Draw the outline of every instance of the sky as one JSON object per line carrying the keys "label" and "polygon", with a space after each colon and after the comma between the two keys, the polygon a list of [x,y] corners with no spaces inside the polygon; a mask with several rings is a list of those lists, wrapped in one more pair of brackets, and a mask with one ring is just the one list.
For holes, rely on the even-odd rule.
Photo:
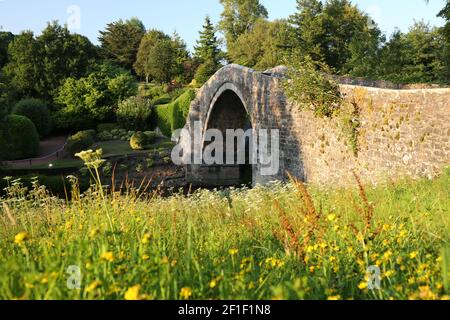
{"label": "sky", "polygon": [[[61,23],[67,23],[71,31],[82,34],[90,38],[97,45],[99,31],[104,29],[107,23],[120,19],[128,19],[132,17],[137,17],[144,22],[147,29],[156,28],[170,34],[176,30],[186,42],[189,48],[193,47],[203,24],[205,15],[210,15],[214,23],[219,20],[222,7],[218,0],[115,0],[0,0],[0,26],[3,30],[18,33],[24,30],[31,30],[38,34],[44,29],[48,21],[57,20]],[[389,35],[397,28],[406,32],[414,22],[422,20],[436,26],[444,25],[444,20],[435,16],[443,8],[446,0],[430,0],[428,5],[425,0],[351,0],[361,9],[370,14],[377,23],[382,31]],[[296,0],[261,0],[269,12],[269,19],[285,18],[296,11]]]}

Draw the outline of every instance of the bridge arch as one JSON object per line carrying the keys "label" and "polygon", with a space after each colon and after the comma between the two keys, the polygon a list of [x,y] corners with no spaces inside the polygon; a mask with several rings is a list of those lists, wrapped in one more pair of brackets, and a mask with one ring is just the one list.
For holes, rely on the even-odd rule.
{"label": "bridge arch", "polygon": [[[190,141],[193,150],[195,144],[201,141],[201,150],[205,148],[205,134],[208,129],[218,129],[225,135],[227,129],[240,130],[244,131],[251,129],[255,130],[264,129],[270,130],[280,126],[273,119],[272,109],[277,107],[280,103],[278,80],[270,74],[258,72],[248,68],[237,65],[228,65],[219,70],[198,92],[196,99],[192,102],[187,124],[185,128],[191,132],[195,131],[196,123],[201,123],[201,139]],[[246,165],[233,165],[187,165],[187,181],[192,184],[209,185],[216,186],[265,183],[269,181],[278,180],[283,177],[281,170],[274,176],[262,176],[260,164],[250,164],[250,153],[246,145]]]}

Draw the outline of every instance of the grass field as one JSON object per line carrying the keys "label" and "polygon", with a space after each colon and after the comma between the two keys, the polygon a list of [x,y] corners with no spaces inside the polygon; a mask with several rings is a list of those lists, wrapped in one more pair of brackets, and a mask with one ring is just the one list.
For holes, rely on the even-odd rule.
{"label": "grass field", "polygon": [[[43,187],[36,186],[26,197],[18,183],[10,184],[8,199],[3,199],[0,234],[0,299],[340,299],[449,299],[450,217],[449,170],[439,178],[434,180],[408,181],[388,184],[374,188],[356,186],[346,190],[306,189],[301,183],[277,184],[267,188],[259,187],[250,190],[200,191],[188,197],[177,195],[167,198],[151,195],[139,197],[133,190],[127,195],[104,195],[100,188],[68,202],[48,196]],[[370,290],[368,286],[374,278],[368,278],[367,269],[376,266],[381,270],[380,289]]]}

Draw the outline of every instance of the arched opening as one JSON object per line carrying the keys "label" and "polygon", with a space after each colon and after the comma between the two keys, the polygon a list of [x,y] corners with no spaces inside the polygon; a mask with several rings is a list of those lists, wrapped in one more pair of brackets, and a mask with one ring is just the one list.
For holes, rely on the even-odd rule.
{"label": "arched opening", "polygon": [[[241,130],[247,133],[252,129],[252,124],[248,113],[240,97],[233,90],[225,90],[215,102],[211,109],[208,121],[205,127],[206,130],[215,129],[220,131],[225,140],[227,137],[227,130]],[[226,153],[226,147],[224,146],[223,162],[226,164],[221,167],[215,168],[211,168],[211,173],[215,172],[216,174],[229,176],[228,182],[233,181],[233,176],[236,183],[229,183],[227,184],[246,185],[251,185],[253,181],[253,166],[251,162],[251,136],[245,135],[245,151],[239,148],[241,142],[236,134],[234,138],[234,150],[232,150],[232,156]],[[226,161],[233,157],[235,159],[233,164]],[[203,144],[205,149],[208,144],[213,142]],[[243,151],[245,154],[245,161],[243,161]],[[229,142],[224,140],[224,143]]]}

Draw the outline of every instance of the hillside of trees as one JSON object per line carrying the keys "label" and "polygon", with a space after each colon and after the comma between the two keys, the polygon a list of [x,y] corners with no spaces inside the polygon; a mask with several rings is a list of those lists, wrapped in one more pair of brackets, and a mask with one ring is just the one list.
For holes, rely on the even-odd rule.
{"label": "hillside of trees", "polygon": [[[70,33],[67,27],[51,21],[38,37],[28,30],[16,35],[6,31],[0,32],[0,119],[13,112],[16,105],[23,99],[37,99],[36,104],[45,105],[50,115],[53,131],[62,132],[93,128],[100,123],[116,121],[116,113],[119,103],[128,98],[139,95],[151,99],[153,105],[171,103],[164,97],[181,88],[199,87],[222,66],[229,63],[236,63],[262,71],[287,62],[285,57],[294,55],[300,60],[306,57],[327,65],[334,74],[371,78],[399,83],[450,83],[450,2],[437,14],[448,22],[443,28],[432,27],[424,22],[416,22],[407,33],[396,31],[390,35],[384,34],[369,16],[348,0],[297,0],[297,10],[284,19],[269,21],[267,9],[257,0],[220,0],[223,10],[219,23],[215,26],[207,16],[193,51],[189,52],[186,44],[177,33],[171,34],[146,26],[137,18],[112,22],[99,32],[99,46],[95,45],[87,38],[81,35]],[[170,97],[178,98],[181,92]]]}

